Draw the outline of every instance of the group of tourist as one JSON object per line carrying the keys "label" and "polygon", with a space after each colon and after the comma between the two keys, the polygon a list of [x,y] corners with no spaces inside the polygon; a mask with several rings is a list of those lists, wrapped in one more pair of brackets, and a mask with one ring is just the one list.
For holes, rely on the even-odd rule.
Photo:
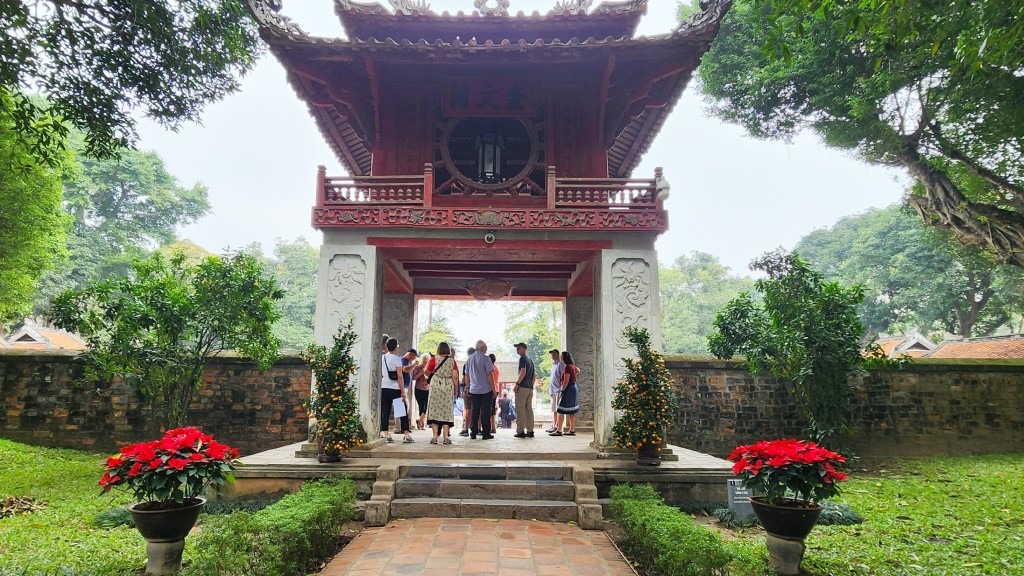
{"label": "group of tourist", "polygon": [[[455,424],[455,415],[461,400],[463,415],[463,429],[459,434],[471,438],[492,439],[496,431],[496,417],[500,416],[504,428],[516,423],[515,438],[534,438],[534,387],[536,376],[534,361],[527,355],[528,345],[521,342],[514,346],[519,357],[518,370],[513,391],[514,400],[509,398],[507,391],[499,398],[501,388],[495,355],[487,352],[487,344],[482,340],[467,351],[468,357],[460,371],[449,344],[445,342],[439,344],[435,353],[419,356],[414,348],[399,356],[397,339],[384,335],[381,342],[381,404],[380,437],[390,443],[395,442],[389,431],[393,414],[398,423],[404,443],[412,443],[408,394],[411,389],[419,410],[416,426],[421,430],[429,426],[433,434],[430,444],[452,444],[451,431]],[[579,409],[578,379],[579,371],[568,351],[551,350],[552,366],[548,389],[551,398],[553,425],[545,431],[551,436],[575,436],[575,416]]]}

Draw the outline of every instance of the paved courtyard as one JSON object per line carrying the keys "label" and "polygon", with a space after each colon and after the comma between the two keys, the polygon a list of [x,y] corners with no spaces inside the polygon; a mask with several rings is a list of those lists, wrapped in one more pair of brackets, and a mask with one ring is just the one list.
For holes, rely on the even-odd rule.
{"label": "paved courtyard", "polygon": [[532,576],[537,575],[580,576],[637,576],[635,572],[624,559],[604,531],[584,531],[575,525],[522,520],[453,519],[423,518],[393,521],[383,528],[366,528],[321,572],[321,576],[382,576],[405,575],[440,576]]}

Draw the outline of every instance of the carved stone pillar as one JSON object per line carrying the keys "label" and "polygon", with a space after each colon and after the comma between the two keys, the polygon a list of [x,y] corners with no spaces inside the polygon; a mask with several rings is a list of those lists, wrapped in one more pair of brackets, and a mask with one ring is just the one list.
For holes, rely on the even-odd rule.
{"label": "carved stone pillar", "polygon": [[577,418],[577,426],[591,425],[594,420],[595,402],[596,364],[594,296],[568,298],[566,302],[566,326],[567,348],[573,356],[573,360],[580,370],[578,383],[580,412]]}
{"label": "carved stone pillar", "polygon": [[414,328],[415,298],[410,294],[384,294],[381,315],[381,332],[399,340],[399,349],[396,353],[401,356],[406,351],[416,345],[413,341]]}
{"label": "carved stone pillar", "polygon": [[362,245],[324,245],[321,250],[315,331],[316,342],[329,347],[338,328],[351,320],[357,337],[352,352],[359,367],[353,378],[360,410],[360,417],[369,440],[377,437],[380,394],[379,343],[383,274],[375,247]]}
{"label": "carved stone pillar", "polygon": [[595,443],[599,445],[609,445],[613,443],[611,431],[616,419],[615,411],[611,407],[615,383],[624,377],[625,369],[622,358],[636,358],[635,352],[623,335],[623,330],[628,327],[647,328],[650,332],[653,347],[660,349],[662,341],[660,315],[657,255],[654,250],[603,250],[596,275],[595,297],[597,326],[597,377],[595,390],[594,413]]}

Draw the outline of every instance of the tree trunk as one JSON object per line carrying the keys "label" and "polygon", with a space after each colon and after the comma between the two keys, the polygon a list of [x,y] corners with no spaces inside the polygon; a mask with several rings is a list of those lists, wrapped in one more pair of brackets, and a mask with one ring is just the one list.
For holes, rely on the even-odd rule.
{"label": "tree trunk", "polygon": [[992,205],[969,201],[944,171],[933,168],[912,143],[908,142],[896,152],[896,157],[922,185],[925,191],[925,196],[910,196],[907,200],[926,224],[951,230],[963,244],[970,246],[980,246],[992,254],[997,261],[1024,268],[1024,214]]}

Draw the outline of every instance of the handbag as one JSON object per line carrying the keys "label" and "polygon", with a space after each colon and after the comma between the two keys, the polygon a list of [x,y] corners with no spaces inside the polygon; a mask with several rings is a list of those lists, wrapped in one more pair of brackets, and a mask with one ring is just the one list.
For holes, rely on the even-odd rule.
{"label": "handbag", "polygon": [[[398,379],[397,366],[395,370],[386,370],[389,379],[397,381]],[[385,368],[391,368],[387,364],[386,358],[382,354],[382,360],[384,364]]]}
{"label": "handbag", "polygon": [[436,366],[434,372],[431,373],[427,380],[427,383],[430,384],[434,375],[437,373],[449,358],[450,357],[444,357],[440,364]]}

